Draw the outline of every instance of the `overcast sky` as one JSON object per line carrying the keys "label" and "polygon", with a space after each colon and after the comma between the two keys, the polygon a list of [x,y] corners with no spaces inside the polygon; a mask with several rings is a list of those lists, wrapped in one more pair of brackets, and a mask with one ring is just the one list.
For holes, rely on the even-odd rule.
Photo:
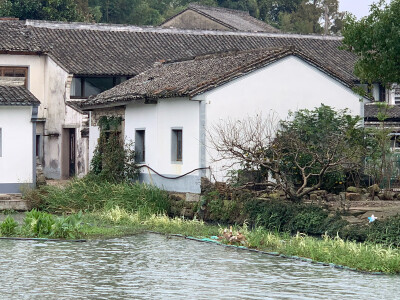
{"label": "overcast sky", "polygon": [[[369,14],[369,9],[371,4],[374,3],[378,2],[378,0],[339,0],[339,10],[342,11],[348,11],[355,15],[358,19]],[[388,3],[392,0],[386,0],[386,3]]]}

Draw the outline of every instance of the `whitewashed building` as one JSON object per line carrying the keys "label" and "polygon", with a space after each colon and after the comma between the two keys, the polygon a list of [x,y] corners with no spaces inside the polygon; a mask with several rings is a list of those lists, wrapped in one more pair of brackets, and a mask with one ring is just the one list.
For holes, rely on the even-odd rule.
{"label": "whitewashed building", "polygon": [[[124,135],[135,142],[139,162],[152,168],[142,168],[141,179],[171,191],[200,193],[201,177],[213,175],[216,180],[223,180],[226,174],[218,163],[212,161],[215,154],[210,147],[207,132],[212,131],[212,126],[222,120],[237,119],[262,113],[267,114],[272,110],[283,120],[289,112],[304,108],[310,109],[325,104],[337,109],[348,109],[352,114],[363,116],[364,100],[351,89],[355,84],[352,75],[345,72],[335,72],[318,62],[315,58],[292,47],[229,52],[199,57],[189,60],[160,64],[112,89],[82,103],[84,110],[90,110],[92,117],[105,110],[122,112],[125,120]],[[90,132],[90,143],[93,149],[100,131],[95,123],[91,121]],[[185,176],[175,179],[171,179],[185,174]]]}
{"label": "whitewashed building", "polygon": [[[207,122],[215,119],[217,114],[251,113],[260,107],[277,110],[282,116],[289,109],[299,108],[305,103],[324,102],[331,103],[335,97],[336,106],[340,107],[346,102],[352,110],[358,105],[347,100],[351,86],[358,83],[353,73],[354,64],[357,58],[354,54],[339,49],[342,38],[326,36],[309,36],[277,33],[240,31],[246,29],[239,28],[222,31],[214,30],[193,30],[116,25],[36,21],[0,21],[0,82],[23,84],[40,102],[36,134],[38,153],[46,177],[57,179],[76,175],[81,176],[88,172],[90,157],[95,145],[96,132],[92,130],[89,144],[89,114],[79,109],[79,103],[89,97],[109,89],[132,77],[152,69],[155,63],[188,60],[211,53],[293,46],[303,57],[293,55],[275,62],[270,67],[258,69],[248,74],[249,82],[243,79],[233,80],[221,87],[204,91],[191,98],[207,107]],[[180,174],[192,167],[185,164],[165,164],[165,157],[161,157],[155,166],[164,174]],[[105,105],[101,113],[125,116],[125,107],[113,109]],[[164,109],[179,111],[186,109],[180,103],[173,107],[170,100]],[[249,94],[250,90],[253,98],[246,98],[250,104],[242,111],[243,103],[237,99]],[[390,93],[378,93],[383,88],[377,87],[373,92],[380,97],[393,98]],[[96,126],[96,118],[100,110],[96,110],[91,117],[91,126]],[[157,109],[162,109],[164,96],[157,97]],[[220,98],[233,100],[228,106],[224,101],[213,101]],[[188,83],[192,75],[189,71],[183,81]],[[153,114],[145,104],[143,114]],[[171,118],[165,118],[165,126],[171,126]],[[261,101],[268,94],[268,107]],[[207,80],[214,81],[214,76],[206,73]],[[307,87],[308,94],[302,93],[302,86]],[[169,87],[165,85],[162,89],[169,91]],[[231,16],[232,21],[238,16]],[[226,110],[227,105],[232,111]],[[141,112],[139,119],[144,117]],[[185,147],[184,152],[190,148]]]}
{"label": "whitewashed building", "polygon": [[20,193],[21,186],[34,186],[36,181],[36,125],[38,113],[38,107],[40,103],[36,97],[22,86],[6,86],[0,85],[0,194]]}

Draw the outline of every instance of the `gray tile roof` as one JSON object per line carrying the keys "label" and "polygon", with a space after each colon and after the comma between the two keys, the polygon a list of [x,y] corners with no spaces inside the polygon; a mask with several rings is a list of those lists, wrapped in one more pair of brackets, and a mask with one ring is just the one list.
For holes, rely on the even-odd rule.
{"label": "gray tile roof", "polygon": [[[249,12],[245,11],[236,10],[219,7],[214,7],[201,5],[193,3],[191,3],[186,10],[192,10],[200,14],[205,16],[214,21],[223,25],[232,30],[243,31],[261,32],[278,33],[281,31],[270,25],[251,16],[250,16]],[[174,16],[169,19],[163,23],[167,22],[176,16]]]}
{"label": "gray tile roof", "polygon": [[14,22],[0,21],[0,51],[42,51],[47,53],[69,72],[76,75],[123,75],[134,76],[152,67],[155,62],[161,60],[174,60],[202,55],[214,52],[234,50],[245,50],[289,46],[294,46],[323,65],[351,80],[357,80],[353,73],[353,69],[356,58],[354,54],[338,49],[341,44],[341,39],[336,37],[316,36],[308,36],[285,34],[188,30],[153,28],[100,24],[70,23],[38,21]]}
{"label": "gray tile roof", "polygon": [[0,106],[3,105],[20,105],[24,106],[29,105],[39,105],[40,103],[38,99],[30,92],[24,87],[22,86],[10,86],[0,85]]}
{"label": "gray tile roof", "polygon": [[40,44],[37,40],[33,35],[32,31],[26,26],[24,21],[8,21],[4,20],[0,22],[0,51],[17,51],[24,52],[22,51],[35,52],[39,52],[42,50]]}
{"label": "gray tile roof", "polygon": [[396,105],[387,105],[389,106],[382,105],[385,103],[369,103],[364,105],[364,120],[367,121],[378,121],[378,114],[382,114],[382,116],[386,116],[385,122],[386,121],[392,121],[396,120],[399,121],[400,119],[400,106]]}
{"label": "gray tile roof", "polygon": [[192,97],[219,86],[234,79],[289,55],[295,55],[310,63],[349,86],[353,86],[353,83],[333,72],[301,52],[291,47],[282,47],[284,48],[264,49],[218,53],[199,57],[189,60],[160,64],[117,86],[85,101],[81,103],[84,107],[107,105],[141,99],[148,99],[191,96]]}

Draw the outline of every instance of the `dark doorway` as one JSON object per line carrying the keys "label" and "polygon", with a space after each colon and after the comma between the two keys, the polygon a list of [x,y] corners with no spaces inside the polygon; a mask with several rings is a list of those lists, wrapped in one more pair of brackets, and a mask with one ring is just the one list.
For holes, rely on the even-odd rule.
{"label": "dark doorway", "polygon": [[75,160],[76,154],[75,156],[76,142],[76,138],[75,129],[69,129],[70,138],[69,139],[69,176],[71,177],[75,176]]}
{"label": "dark doorway", "polygon": [[62,138],[62,178],[66,179],[72,177],[76,175],[76,167],[75,169],[76,161],[76,128],[64,128]]}

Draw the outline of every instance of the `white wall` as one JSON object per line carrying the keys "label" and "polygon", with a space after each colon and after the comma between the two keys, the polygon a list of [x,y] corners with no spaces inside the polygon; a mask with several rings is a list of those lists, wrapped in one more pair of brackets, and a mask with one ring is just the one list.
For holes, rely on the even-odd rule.
{"label": "white wall", "polygon": [[[198,101],[192,101],[187,98],[175,98],[171,99],[160,99],[157,104],[145,104],[142,102],[137,102],[127,105],[125,113],[125,133],[127,140],[135,141],[135,129],[145,129],[145,163],[161,174],[174,177],[191,171],[199,167],[199,107],[200,105]],[[163,180],[151,173],[150,181],[158,181],[163,188],[170,189],[169,185],[176,186],[175,191],[184,191],[183,189],[188,188],[186,191],[200,192],[199,178],[194,178],[200,174],[196,171],[179,181]],[[182,162],[173,162],[171,159],[171,140],[172,128],[182,128],[183,136],[183,149]],[[144,176],[148,176],[148,171],[145,167],[142,171]],[[194,188],[194,182],[199,183]]]}
{"label": "white wall", "polygon": [[[206,123],[207,128],[227,118],[236,119],[241,119],[261,113],[266,117],[271,110],[281,119],[286,119],[289,111],[294,111],[304,108],[313,109],[322,103],[338,109],[348,108],[351,114],[363,114],[362,104],[359,95],[355,94],[352,90],[336,80],[295,56],[290,56],[254,72],[253,72],[194,98],[206,101]],[[221,180],[226,172],[220,172],[221,165],[213,164],[213,173]],[[216,157],[215,153],[208,146],[207,165],[211,164],[211,157]]]}
{"label": "white wall", "polygon": [[[135,141],[135,129],[145,129],[146,164],[150,166],[162,174],[180,175],[199,167],[199,102],[190,100],[186,98],[175,98],[173,99],[159,100],[157,104],[134,103],[127,105],[125,115],[125,134],[128,140]],[[173,127],[178,127],[183,129],[183,154],[182,163],[173,163],[171,160],[171,131]]]}
{"label": "white wall", "polygon": [[26,183],[33,183],[33,142],[32,131],[33,125],[31,122],[32,110],[32,106],[0,106],[0,127],[2,130],[2,153],[0,159],[0,184],[7,183],[17,184]]}

